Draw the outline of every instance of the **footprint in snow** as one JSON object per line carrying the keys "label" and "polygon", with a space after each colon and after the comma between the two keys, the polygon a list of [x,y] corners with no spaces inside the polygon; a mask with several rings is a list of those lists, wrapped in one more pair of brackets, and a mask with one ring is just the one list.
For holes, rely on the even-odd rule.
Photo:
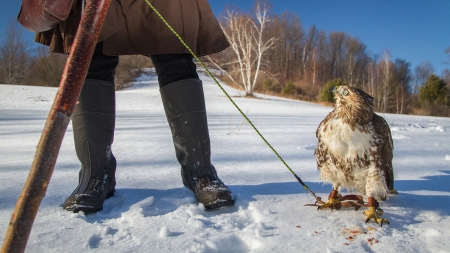
{"label": "footprint in snow", "polygon": [[84,246],[86,246],[91,249],[93,249],[98,248],[102,239],[103,238],[99,235],[95,234],[96,235],[92,235],[88,240],[87,244]]}

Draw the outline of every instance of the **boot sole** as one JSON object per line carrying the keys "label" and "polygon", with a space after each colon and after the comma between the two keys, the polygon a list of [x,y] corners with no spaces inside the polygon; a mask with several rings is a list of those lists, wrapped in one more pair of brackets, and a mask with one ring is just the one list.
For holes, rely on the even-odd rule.
{"label": "boot sole", "polygon": [[[103,202],[101,207],[85,206],[75,204],[70,207],[66,208],[65,209],[65,210],[70,211],[74,213],[79,213],[80,211],[84,212],[85,215],[90,214],[98,212],[102,210],[103,208]],[[108,193],[105,199],[105,200],[113,196],[114,196],[115,189],[114,189],[109,192]]]}
{"label": "boot sole", "polygon": [[228,207],[230,207],[234,205],[234,200],[225,200],[227,201],[223,201],[209,205],[204,205],[204,210],[207,211],[212,211],[222,209]]}

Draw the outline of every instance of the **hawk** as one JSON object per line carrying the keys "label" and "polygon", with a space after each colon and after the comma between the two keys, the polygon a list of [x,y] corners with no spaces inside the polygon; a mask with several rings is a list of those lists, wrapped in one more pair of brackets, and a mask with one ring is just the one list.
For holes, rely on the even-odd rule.
{"label": "hawk", "polygon": [[328,114],[320,124],[316,132],[318,143],[315,150],[315,155],[321,180],[334,186],[327,203],[322,202],[318,209],[331,208],[339,208],[341,203],[338,194],[340,187],[355,191],[368,197],[368,210],[364,213],[367,217],[366,222],[373,219],[381,225],[385,223],[389,224],[388,220],[380,217],[377,211],[379,204],[376,199],[386,200],[390,192],[395,193],[394,186],[394,176],[392,164],[393,154],[393,143],[389,126],[383,118],[374,113],[374,98],[357,88],[346,86],[340,86],[332,88],[335,100],[334,110]]}

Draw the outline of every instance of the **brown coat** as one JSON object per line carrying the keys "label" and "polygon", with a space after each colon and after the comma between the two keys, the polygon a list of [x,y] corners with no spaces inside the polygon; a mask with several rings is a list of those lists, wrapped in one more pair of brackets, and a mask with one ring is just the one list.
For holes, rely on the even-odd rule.
{"label": "brown coat", "polygon": [[[147,4],[145,0],[112,0],[98,41],[103,41],[103,50],[105,55],[122,55],[141,54],[145,55],[158,54],[175,54],[188,52],[177,38]],[[227,48],[229,45],[210,7],[207,0],[148,0],[152,4],[198,56],[215,53]],[[68,53],[81,17],[81,0],[75,1],[67,20],[61,23],[53,29],[42,33],[36,33],[35,42],[50,46],[51,52]]]}

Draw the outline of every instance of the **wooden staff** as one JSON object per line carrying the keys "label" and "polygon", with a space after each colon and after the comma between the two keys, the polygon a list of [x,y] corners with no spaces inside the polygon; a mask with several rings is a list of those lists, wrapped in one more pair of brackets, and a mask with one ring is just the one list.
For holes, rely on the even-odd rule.
{"label": "wooden staff", "polygon": [[53,171],[63,138],[82,87],[99,34],[109,7],[111,0],[90,0],[85,7],[78,30],[74,39],[68,59],[65,66],[64,70],[55,99],[45,124],[28,178],[20,195],[11,218],[1,251],[2,253],[19,252],[24,252],[34,220],[41,202],[44,197]]}

